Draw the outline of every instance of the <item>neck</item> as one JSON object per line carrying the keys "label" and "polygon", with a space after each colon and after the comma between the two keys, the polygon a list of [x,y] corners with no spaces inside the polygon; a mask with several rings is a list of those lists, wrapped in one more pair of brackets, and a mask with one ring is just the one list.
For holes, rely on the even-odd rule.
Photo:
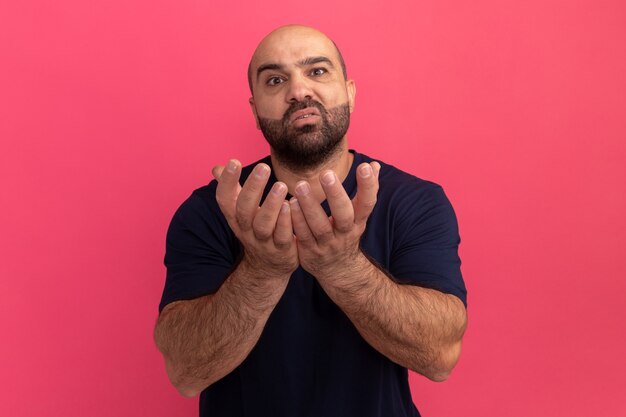
{"label": "neck", "polygon": [[337,152],[333,154],[330,158],[318,166],[304,170],[295,170],[284,165],[277,159],[273,152],[271,152],[271,157],[274,174],[278,181],[284,182],[287,186],[290,194],[294,196],[295,186],[300,181],[307,181],[310,185],[314,195],[320,203],[326,199],[325,193],[324,193],[319,180],[319,176],[324,172],[328,170],[333,170],[341,182],[348,176],[353,160],[353,154],[349,152],[346,138],[344,138]]}

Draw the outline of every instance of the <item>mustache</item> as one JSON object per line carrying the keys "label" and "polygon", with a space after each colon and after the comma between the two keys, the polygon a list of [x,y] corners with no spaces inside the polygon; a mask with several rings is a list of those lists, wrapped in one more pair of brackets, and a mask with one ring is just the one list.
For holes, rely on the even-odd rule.
{"label": "mustache", "polygon": [[282,119],[283,123],[288,123],[289,120],[292,114],[300,110],[313,107],[317,108],[322,116],[323,117],[327,116],[327,112],[324,106],[320,103],[312,99],[305,99],[307,100],[293,102],[288,108],[285,112]]}

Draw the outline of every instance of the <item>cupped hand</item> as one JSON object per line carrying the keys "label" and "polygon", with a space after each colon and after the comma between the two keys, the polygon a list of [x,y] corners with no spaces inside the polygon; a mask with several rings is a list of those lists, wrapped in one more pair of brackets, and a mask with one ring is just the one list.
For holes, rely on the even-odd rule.
{"label": "cupped hand", "polygon": [[297,242],[299,261],[303,268],[320,280],[331,279],[345,272],[360,254],[360,239],[365,229],[368,218],[375,206],[379,184],[378,179],[380,164],[376,162],[360,164],[357,170],[357,192],[354,198],[350,199],[335,173],[329,170],[322,173],[319,178],[331,211],[331,218],[327,215],[312,193],[310,185],[305,181],[299,182],[295,188],[295,197],[290,202],[292,223]]}
{"label": "cupped hand", "polygon": [[217,202],[230,227],[243,246],[244,251],[242,262],[259,277],[270,278],[288,278],[298,266],[298,255],[293,230],[289,203],[285,201],[287,186],[281,182],[275,182],[261,206],[260,201],[270,175],[270,167],[263,163],[256,165],[242,187],[239,183],[242,168],[239,161],[231,159],[225,167],[215,166],[212,171],[218,182],[216,193]]}

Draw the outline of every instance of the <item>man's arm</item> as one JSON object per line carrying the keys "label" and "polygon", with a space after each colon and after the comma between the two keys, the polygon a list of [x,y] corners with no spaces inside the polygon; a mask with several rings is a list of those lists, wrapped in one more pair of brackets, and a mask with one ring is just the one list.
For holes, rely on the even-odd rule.
{"label": "man's arm", "polygon": [[331,171],[323,173],[320,179],[332,213],[332,219],[328,218],[319,204],[307,190],[307,184],[299,183],[296,187],[296,199],[292,200],[292,220],[302,267],[316,277],[328,295],[347,315],[367,342],[380,352],[395,362],[436,381],[445,380],[458,360],[460,352],[461,341],[466,325],[466,312],[462,302],[453,295],[444,294],[439,291],[396,283],[366,257],[359,248],[360,238],[365,229],[366,222],[376,202],[380,164],[362,164],[357,171],[358,188],[356,197],[350,201],[339,181]]}
{"label": "man's arm", "polygon": [[461,341],[466,325],[466,315],[464,305],[457,297],[434,290],[410,285],[403,285],[395,282],[376,266],[361,252],[357,258],[348,263],[349,269],[319,278],[320,283],[329,296],[346,314],[355,325],[360,334],[370,345],[393,361],[417,372],[434,381],[444,381],[458,361],[461,349]]}
{"label": "man's arm", "polygon": [[194,396],[211,384],[228,374],[246,358],[258,340],[269,316],[283,294],[291,274],[299,266],[291,222],[289,205],[284,201],[287,191],[286,185],[279,182],[275,184],[260,208],[259,203],[269,176],[269,167],[263,163],[256,167],[242,188],[238,182],[242,166],[236,161],[231,161],[224,170],[215,173],[219,180],[216,192],[216,199],[231,228],[243,246],[243,256],[241,261],[216,293],[192,300],[174,302],[165,307],[158,320],[155,330],[155,342],[164,356],[168,375],[173,384],[183,395]]}
{"label": "man's arm", "polygon": [[260,276],[242,261],[216,293],[187,301],[176,301],[166,306],[158,319],[154,335],[157,346],[164,356],[166,368],[170,380],[180,393],[189,397],[194,396],[213,383],[224,377],[240,364],[248,355],[258,340],[269,316],[282,295],[288,282],[288,276],[272,280]]}

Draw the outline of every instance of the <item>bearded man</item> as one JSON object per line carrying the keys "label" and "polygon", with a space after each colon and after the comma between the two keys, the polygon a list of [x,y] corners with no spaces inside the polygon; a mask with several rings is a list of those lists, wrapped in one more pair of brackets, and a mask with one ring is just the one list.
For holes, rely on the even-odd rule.
{"label": "bearded man", "polygon": [[460,270],[458,229],[454,212],[441,187],[349,149],[346,134],[355,101],[355,82],[347,79],[345,64],[337,47],[325,34],[308,27],[292,25],[276,29],[262,40],[251,59],[248,74],[252,96],[249,101],[256,123],[269,143],[271,155],[245,168],[235,159],[213,169],[215,180],[194,192],[177,211],[168,230],[165,262],[167,277],[154,336],[172,383],[185,397],[200,394],[200,416],[349,416],[418,416],[408,385],[408,368],[434,381],[444,381],[458,361],[466,320],[466,292]]}

